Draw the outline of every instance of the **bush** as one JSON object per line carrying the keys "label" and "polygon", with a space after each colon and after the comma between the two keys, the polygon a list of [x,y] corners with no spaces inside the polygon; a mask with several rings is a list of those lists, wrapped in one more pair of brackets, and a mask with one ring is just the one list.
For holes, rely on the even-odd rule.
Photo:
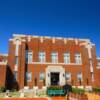
{"label": "bush", "polygon": [[0,92],[5,92],[6,88],[4,87],[0,87]]}
{"label": "bush", "polygon": [[93,88],[93,92],[100,93],[100,87],[98,88]]}
{"label": "bush", "polygon": [[84,94],[85,92],[85,90],[84,89],[76,88],[72,88],[72,92],[78,94]]}
{"label": "bush", "polygon": [[16,92],[18,90],[14,89],[11,89],[10,92]]}
{"label": "bush", "polygon": [[62,90],[64,88],[60,86],[51,86],[46,89],[48,90]]}

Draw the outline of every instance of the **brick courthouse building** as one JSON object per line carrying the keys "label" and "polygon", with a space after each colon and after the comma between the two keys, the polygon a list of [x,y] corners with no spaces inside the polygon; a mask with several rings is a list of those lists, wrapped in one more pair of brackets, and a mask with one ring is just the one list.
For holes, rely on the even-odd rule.
{"label": "brick courthouse building", "polygon": [[[5,86],[9,88],[16,88],[20,89],[25,87],[26,86],[30,87],[28,88],[33,88],[34,86],[43,87],[41,86],[59,85],[63,86],[66,82],[74,86],[87,86],[100,87],[100,76],[99,78],[100,72],[100,59],[96,57],[96,49],[95,44],[94,44],[88,39],[65,38],[55,37],[38,36],[22,35],[14,34],[12,39],[9,39],[9,49],[8,56],[2,55],[0,57],[1,58],[0,63],[0,86]],[[5,63],[4,58],[6,58],[6,62]]]}

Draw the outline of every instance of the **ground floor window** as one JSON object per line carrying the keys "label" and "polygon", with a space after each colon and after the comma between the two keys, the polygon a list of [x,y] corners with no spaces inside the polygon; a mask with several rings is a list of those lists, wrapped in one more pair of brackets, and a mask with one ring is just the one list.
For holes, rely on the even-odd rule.
{"label": "ground floor window", "polygon": [[32,80],[32,72],[26,72],[26,78],[27,82],[31,82]]}
{"label": "ground floor window", "polygon": [[40,80],[44,80],[45,79],[45,75],[44,72],[40,72],[39,78]]}
{"label": "ground floor window", "polygon": [[67,81],[71,81],[71,73],[67,72],[65,73],[65,77]]}

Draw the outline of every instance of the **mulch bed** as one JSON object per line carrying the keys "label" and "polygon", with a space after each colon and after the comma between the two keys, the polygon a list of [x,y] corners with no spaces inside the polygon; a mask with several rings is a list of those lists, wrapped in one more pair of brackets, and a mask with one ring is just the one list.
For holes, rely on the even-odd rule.
{"label": "mulch bed", "polygon": [[0,100],[49,100],[46,98],[0,98]]}

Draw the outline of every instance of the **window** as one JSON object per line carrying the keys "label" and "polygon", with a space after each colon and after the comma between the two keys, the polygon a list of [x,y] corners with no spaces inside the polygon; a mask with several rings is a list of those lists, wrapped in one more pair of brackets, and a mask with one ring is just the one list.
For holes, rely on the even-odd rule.
{"label": "window", "polygon": [[17,81],[17,78],[18,74],[15,70],[14,72],[14,81]]}
{"label": "window", "polygon": [[32,51],[30,51],[26,50],[26,62],[31,63],[32,63],[33,57]]}
{"label": "window", "polygon": [[39,52],[39,62],[43,63],[44,61],[45,63],[45,52]]}
{"label": "window", "polygon": [[77,75],[78,82],[79,81],[81,80],[82,82],[82,73],[80,71]]}
{"label": "window", "polygon": [[18,66],[18,56],[16,56],[15,59],[15,65]]}
{"label": "window", "polygon": [[97,66],[100,66],[100,62],[97,62]]}
{"label": "window", "polygon": [[80,53],[76,53],[75,56],[75,63],[78,64],[82,64],[81,55]]}
{"label": "window", "polygon": [[44,72],[40,72],[39,80],[40,78],[40,80],[44,80],[45,79],[45,75]]}
{"label": "window", "polygon": [[51,55],[51,59],[52,63],[58,63],[58,53],[54,52],[52,52]]}
{"label": "window", "polygon": [[69,64],[70,62],[70,53],[68,52],[66,53],[64,53],[64,62],[65,64]]}
{"label": "window", "polygon": [[66,71],[65,77],[67,81],[71,81],[71,73],[67,72]]}
{"label": "window", "polygon": [[26,78],[27,82],[31,82],[32,80],[32,73],[30,72],[26,72]]}
{"label": "window", "polygon": [[77,78],[80,85],[82,85],[82,73],[80,72],[77,74]]}

